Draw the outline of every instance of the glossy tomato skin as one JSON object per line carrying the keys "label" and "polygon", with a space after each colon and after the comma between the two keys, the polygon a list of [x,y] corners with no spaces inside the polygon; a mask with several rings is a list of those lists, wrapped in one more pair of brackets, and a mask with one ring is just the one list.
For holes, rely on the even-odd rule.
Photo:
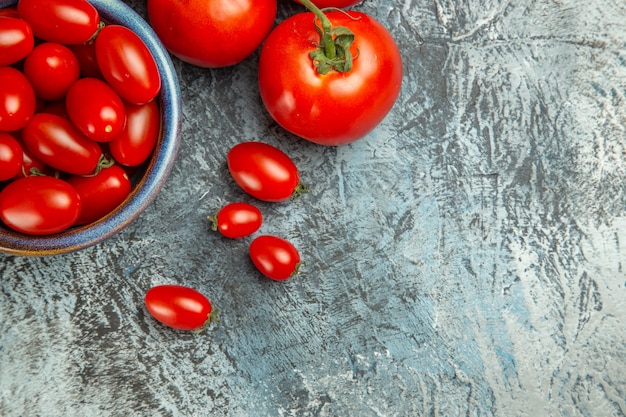
{"label": "glossy tomato skin", "polygon": [[23,128],[35,112],[36,104],[36,98],[32,86],[24,74],[18,70],[12,67],[0,67],[0,131],[15,131]]}
{"label": "glossy tomato skin", "polygon": [[52,42],[46,42],[37,45],[24,61],[23,71],[31,84],[36,96],[41,99],[52,101],[61,99],[65,96],[70,86],[79,79],[80,73],[80,68],[77,58],[69,48],[61,44]]}
{"label": "glossy tomato skin", "polygon": [[17,9],[20,16],[29,23],[35,36],[45,41],[55,42],[65,44],[81,44],[87,42],[96,32],[100,23],[100,17],[98,11],[87,0],[20,0],[17,5]]}
{"label": "glossy tomato skin", "polygon": [[261,227],[263,219],[261,211],[256,206],[242,202],[237,202],[228,204],[221,208],[215,216],[208,216],[212,223],[212,229],[220,232],[223,236],[234,239],[248,236],[254,233]]}
{"label": "glossy tomato skin", "polygon": [[290,242],[280,237],[269,235],[260,235],[251,242],[249,252],[252,262],[263,275],[273,280],[282,281],[286,280],[297,274],[301,263],[300,255],[296,247]]}
{"label": "glossy tomato skin", "polygon": [[80,77],[103,78],[102,74],[98,65],[95,50],[95,42],[90,42],[85,44],[69,45],[69,49],[73,52],[77,59],[79,64],[80,72]]}
{"label": "glossy tomato skin", "polygon": [[258,73],[261,97],[269,113],[282,127],[296,135],[318,144],[335,146],[349,143],[364,137],[379,124],[391,109],[400,92],[402,77],[402,61],[397,45],[387,30],[370,16],[356,11],[325,13],[334,25],[348,27],[356,35],[351,50],[354,57],[353,66],[349,72],[341,73],[333,70],[324,75],[318,74],[309,55],[320,41],[320,37],[313,23],[313,13],[300,13],[281,22],[267,38],[261,50]]}
{"label": "glossy tomato skin", "polygon": [[97,62],[103,77],[124,100],[134,104],[144,104],[154,99],[159,93],[161,86],[161,81],[158,68],[155,59],[141,38],[131,30],[121,25],[107,25],[99,32],[95,42],[95,50]]}
{"label": "glossy tomato skin", "polygon": [[0,66],[4,66],[13,64],[25,58],[32,50],[34,46],[34,37],[30,25],[22,19],[11,17],[3,17],[0,20]]}
{"label": "glossy tomato skin", "polygon": [[127,119],[126,125],[121,133],[108,143],[109,150],[115,161],[125,166],[134,167],[139,165],[146,161],[153,151],[158,141],[160,129],[161,119],[160,110],[157,101],[153,100],[148,103],[140,105],[136,105],[124,102]]}
{"label": "glossy tomato skin", "polygon": [[75,188],[80,197],[82,205],[81,213],[75,224],[79,225],[91,223],[103,217],[112,211],[122,203],[130,193],[131,189],[131,183],[125,170],[118,165],[113,165],[109,167],[103,168],[95,175],[83,176],[72,176],[66,181]]}
{"label": "glossy tomato skin", "polygon": [[22,131],[22,138],[24,143],[34,156],[49,166],[70,174],[84,175],[93,173],[102,155],[102,151],[98,143],[83,135],[69,120],[57,115],[45,113],[36,113]]}
{"label": "glossy tomato skin", "polygon": [[5,132],[0,132],[0,181],[4,181],[13,178],[21,172],[23,160],[23,152],[22,147],[18,141],[11,135]]}
{"label": "glossy tomato skin", "polygon": [[150,23],[165,46],[173,55],[186,62],[201,67],[216,68],[234,65],[242,61],[255,51],[273,27],[277,9],[277,0],[149,0],[147,6]]}
{"label": "glossy tomato skin", "polygon": [[144,299],[146,307],[150,314],[158,321],[167,326],[181,330],[200,330],[207,326],[211,320],[212,306],[209,300],[201,293],[194,289],[188,287],[177,285],[160,285],[151,288],[146,294]]}
{"label": "glossy tomato skin", "polygon": [[74,188],[66,182],[57,178],[45,176],[31,176],[12,181],[0,193],[0,217],[5,225],[19,232],[32,235],[47,235],[62,232],[73,225],[80,215],[81,207],[80,197]]}
{"label": "glossy tomato skin", "polygon": [[[357,4],[363,0],[311,0],[311,2],[319,8],[323,9],[324,8],[329,8],[333,7],[338,8],[345,8],[350,7]],[[299,0],[293,0],[295,1],[299,3]]]}
{"label": "glossy tomato skin", "polygon": [[283,152],[277,148],[262,142],[251,141],[237,144],[228,152],[227,159],[228,168],[235,182],[246,192],[257,199],[270,202],[278,202],[286,200],[297,194],[301,187],[299,172],[294,162]]}
{"label": "glossy tomato skin", "polygon": [[105,82],[96,78],[81,78],[72,84],[68,91],[65,99],[67,112],[70,119],[79,130],[89,138],[98,142],[109,142],[120,134],[126,125],[126,113],[124,103],[117,93]]}

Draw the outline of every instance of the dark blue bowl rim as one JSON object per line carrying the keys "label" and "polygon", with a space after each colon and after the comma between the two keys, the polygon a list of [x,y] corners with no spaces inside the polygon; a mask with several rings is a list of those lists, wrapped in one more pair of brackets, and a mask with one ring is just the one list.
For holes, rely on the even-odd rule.
{"label": "dark blue bowl rim", "polygon": [[[182,106],[179,83],[170,55],[161,43],[149,24],[129,6],[120,0],[88,0],[98,11],[102,19],[129,27],[142,38],[152,53],[157,63],[161,78],[160,106],[163,117],[159,143],[144,175],[140,180],[123,206],[97,222],[50,236],[29,236],[17,233],[4,228],[0,234],[0,251],[9,254],[38,256],[59,254],[76,251],[98,244],[119,232],[139,216],[154,200],[164,184],[172,169],[179,149],[182,120]],[[17,0],[0,0],[0,8],[8,7],[17,4]]]}

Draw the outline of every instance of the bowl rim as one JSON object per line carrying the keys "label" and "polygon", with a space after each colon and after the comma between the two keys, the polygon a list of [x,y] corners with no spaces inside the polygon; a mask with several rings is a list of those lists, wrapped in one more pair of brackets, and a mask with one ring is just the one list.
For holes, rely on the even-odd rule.
{"label": "bowl rim", "polygon": [[[54,255],[77,251],[100,243],[121,231],[133,221],[153,202],[172,170],[180,145],[180,137],[182,126],[182,102],[178,77],[169,54],[147,21],[132,8],[120,0],[88,0],[98,11],[102,19],[128,27],[141,37],[155,58],[161,79],[161,90],[159,94],[159,103],[161,111],[161,128],[157,144],[144,174],[124,202],[116,209],[96,222],[72,228],[61,233],[45,236],[32,236],[13,231],[4,226],[0,235],[0,252],[13,255],[36,256]],[[0,0],[0,8],[15,6],[19,0]]]}

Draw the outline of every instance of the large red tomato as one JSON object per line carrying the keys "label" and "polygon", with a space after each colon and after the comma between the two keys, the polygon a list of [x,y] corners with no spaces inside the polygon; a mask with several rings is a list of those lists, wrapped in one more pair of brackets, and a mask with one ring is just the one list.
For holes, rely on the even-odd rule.
{"label": "large red tomato", "polygon": [[[308,12],[295,15],[280,23],[266,39],[261,51],[259,66],[259,82],[261,97],[269,113],[282,127],[298,136],[316,143],[326,145],[342,145],[358,140],[374,129],[390,111],[400,92],[402,77],[402,60],[398,47],[389,32],[373,18],[361,12],[351,11],[347,12],[327,12],[326,16],[334,28],[341,27],[347,28],[354,34],[354,42],[347,48],[353,56],[351,69],[339,71],[333,68],[321,74],[315,64],[319,62],[319,55],[313,60],[310,53],[315,53],[320,42],[320,34],[314,23],[314,15]],[[342,35],[342,41],[349,39]]]}
{"label": "large red tomato", "polygon": [[252,54],[259,46],[273,26],[276,15],[277,0],[149,0],[147,6],[150,23],[164,45],[173,54],[185,62],[202,67],[216,68],[237,64]]}

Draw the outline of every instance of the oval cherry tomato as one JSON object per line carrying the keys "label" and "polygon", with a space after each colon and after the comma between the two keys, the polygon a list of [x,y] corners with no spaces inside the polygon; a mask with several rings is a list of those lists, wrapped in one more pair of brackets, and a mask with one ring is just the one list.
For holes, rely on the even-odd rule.
{"label": "oval cherry tomato", "polygon": [[46,164],[61,171],[73,174],[82,175],[91,174],[97,166],[102,154],[101,149],[97,142],[91,140],[81,133],[69,120],[57,115],[44,113],[36,113],[22,131],[22,136],[24,143],[34,156]]}
{"label": "oval cherry tomato", "polygon": [[117,25],[107,25],[99,33],[95,42],[95,49],[98,65],[104,78],[123,99],[134,104],[144,104],[155,98],[161,89],[161,81],[157,65],[151,53],[140,37],[131,30],[123,26]]}
{"label": "oval cherry tomato", "polygon": [[248,203],[239,202],[228,204],[220,209],[216,215],[207,217],[212,223],[212,230],[218,231],[224,236],[230,238],[240,238],[251,235],[259,229],[262,223],[262,213],[258,208]]}
{"label": "oval cherry tomato", "polygon": [[201,293],[194,289],[188,287],[176,285],[160,285],[152,288],[145,294],[145,304],[148,311],[156,320],[167,326],[181,330],[200,330],[209,325],[214,318],[212,306],[209,300]]}
{"label": "oval cherry tomato", "polygon": [[0,18],[0,66],[4,66],[14,64],[27,56],[32,50],[34,46],[34,37],[31,29],[27,22],[19,18],[7,17]]}
{"label": "oval cherry tomato", "polygon": [[20,16],[29,23],[35,36],[45,41],[67,44],[81,44],[87,42],[97,32],[100,22],[99,12],[87,0],[18,0],[17,9]]}
{"label": "oval cherry tomato", "polygon": [[14,137],[9,134],[4,132],[0,132],[0,181],[4,181],[13,178],[21,172],[23,160],[23,154],[22,147],[18,141]]}
{"label": "oval cherry tomato", "polygon": [[20,18],[16,6],[12,6],[0,9],[0,17],[5,17]]}
{"label": "oval cherry tomato", "polygon": [[[340,8],[345,8],[350,7],[357,4],[363,0],[311,0],[311,2],[319,8],[323,9],[324,8],[333,8],[331,7]],[[299,3],[299,0],[293,0]]]}
{"label": "oval cherry tomato", "polygon": [[34,235],[44,235],[57,233],[66,230],[74,224],[80,214],[81,206],[80,197],[74,188],[66,182],[57,178],[45,176],[32,176],[18,179],[8,184],[0,193],[0,217],[7,226],[19,232]]}
{"label": "oval cherry tomato", "polygon": [[36,100],[34,92],[30,83],[24,74],[15,68],[9,67],[0,67],[0,131],[15,131],[23,128],[33,115],[35,111],[36,104]]}
{"label": "oval cherry tomato", "polygon": [[300,256],[298,251],[293,244],[286,240],[275,236],[267,235],[263,235],[254,239],[251,243],[249,249],[250,256],[253,263],[262,274],[271,279],[281,281],[286,280],[297,274],[301,265]]}
{"label": "oval cherry tomato", "polygon": [[123,101],[115,91],[104,81],[94,78],[81,78],[70,87],[65,100],[68,115],[70,119],[79,130],[89,138],[98,142],[108,142],[120,134],[126,125],[126,113]]}
{"label": "oval cherry tomato", "polygon": [[356,11],[325,13],[334,27],[344,27],[350,29],[354,35],[354,40],[349,49],[353,57],[351,70],[340,72],[334,69],[324,74],[319,73],[310,54],[316,51],[320,41],[320,34],[314,24],[314,15],[310,13],[300,13],[281,22],[266,39],[261,51],[258,70],[260,91],[263,102],[269,113],[282,127],[300,137],[322,145],[341,145],[360,139],[374,129],[390,111],[399,94],[402,78],[402,61],[397,45],[387,30],[370,16]]}
{"label": "oval cherry tomato", "polygon": [[230,173],[237,184],[246,192],[256,198],[264,201],[275,202],[283,201],[307,191],[300,181],[298,169],[292,160],[282,151],[268,144],[253,141],[251,142],[243,142],[234,146],[227,155],[227,162]]}
{"label": "oval cherry tomato", "polygon": [[54,170],[50,168],[44,163],[38,159],[30,152],[26,146],[22,145],[22,165],[20,171],[16,174],[15,179],[26,177],[33,175],[54,175]]}
{"label": "oval cherry tomato", "polygon": [[147,6],[150,23],[166,48],[174,55],[186,62],[197,66],[214,68],[230,66],[241,62],[255,51],[272,28],[276,16],[277,0],[188,0],[183,4],[178,0],[149,0]]}
{"label": "oval cherry tomato", "polygon": [[81,213],[75,224],[79,225],[91,223],[103,217],[111,212],[123,202],[130,193],[131,189],[131,183],[125,170],[118,165],[112,165],[112,166],[104,168],[94,175],[84,176],[72,176],[66,181],[75,188],[80,197],[82,205]]}
{"label": "oval cherry tomato", "polygon": [[160,132],[161,116],[157,101],[154,100],[148,103],[140,105],[136,105],[125,102],[125,108],[127,119],[126,125],[122,132],[110,142],[108,144],[110,152],[116,162],[126,166],[138,166],[147,160],[156,146]]}
{"label": "oval cherry tomato", "polygon": [[61,44],[52,42],[46,42],[36,46],[28,56],[24,62],[23,72],[29,80],[32,86],[36,96],[44,100],[58,100],[64,97],[70,86],[79,79],[80,73],[80,68],[77,58],[69,48]]}
{"label": "oval cherry tomato", "polygon": [[102,74],[98,65],[95,50],[95,42],[90,42],[85,44],[68,45],[69,49],[73,52],[77,59],[79,64],[81,77],[102,78]]}

